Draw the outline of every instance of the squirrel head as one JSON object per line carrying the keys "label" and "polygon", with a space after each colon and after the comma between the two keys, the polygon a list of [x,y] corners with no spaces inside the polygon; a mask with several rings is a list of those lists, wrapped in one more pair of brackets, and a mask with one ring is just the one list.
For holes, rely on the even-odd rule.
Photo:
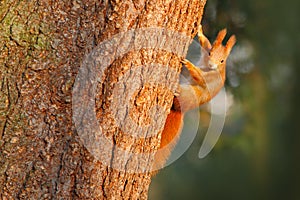
{"label": "squirrel head", "polygon": [[222,43],[225,37],[227,32],[226,29],[224,29],[219,32],[215,41],[212,46],[212,47],[208,53],[209,58],[208,60],[208,64],[210,69],[217,69],[217,68],[225,66],[226,62],[232,48],[236,42],[236,38],[235,35],[232,35],[227,42],[225,46]]}

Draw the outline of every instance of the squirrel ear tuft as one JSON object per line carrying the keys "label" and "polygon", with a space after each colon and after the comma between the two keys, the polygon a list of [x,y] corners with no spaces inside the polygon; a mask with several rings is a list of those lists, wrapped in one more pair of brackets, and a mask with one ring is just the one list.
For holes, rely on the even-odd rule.
{"label": "squirrel ear tuft", "polygon": [[227,30],[225,29],[223,29],[220,31],[219,32],[213,45],[214,46],[219,46],[221,44],[225,37],[227,33]]}
{"label": "squirrel ear tuft", "polygon": [[227,42],[225,47],[227,54],[229,54],[232,48],[235,44],[236,43],[236,39],[235,35],[232,35]]}

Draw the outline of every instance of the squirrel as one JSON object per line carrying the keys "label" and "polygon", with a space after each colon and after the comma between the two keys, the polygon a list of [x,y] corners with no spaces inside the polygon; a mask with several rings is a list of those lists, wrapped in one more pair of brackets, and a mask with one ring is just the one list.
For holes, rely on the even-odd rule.
{"label": "squirrel", "polygon": [[175,94],[172,107],[167,117],[161,137],[161,143],[158,151],[155,156],[155,162],[156,167],[162,167],[176,143],[182,130],[184,113],[210,101],[221,89],[224,85],[226,72],[226,61],[232,48],[236,42],[236,36],[232,35],[224,47],[222,43],[227,33],[226,29],[220,30],[213,45],[203,33],[202,25],[198,26],[198,38],[201,48],[200,66],[198,67],[194,66],[191,62],[186,59],[182,60],[190,75],[192,82],[184,85],[180,84],[179,90],[179,94]]}

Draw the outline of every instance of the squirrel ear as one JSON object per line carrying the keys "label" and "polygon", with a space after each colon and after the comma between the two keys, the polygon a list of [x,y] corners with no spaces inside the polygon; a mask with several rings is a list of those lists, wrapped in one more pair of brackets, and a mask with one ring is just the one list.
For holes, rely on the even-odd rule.
{"label": "squirrel ear", "polygon": [[227,30],[225,29],[223,29],[220,31],[219,32],[213,45],[214,46],[219,46],[221,44],[225,37],[227,33]]}
{"label": "squirrel ear", "polygon": [[235,44],[236,43],[236,39],[235,35],[232,35],[227,42],[225,48],[226,49],[226,53],[229,54],[232,48]]}

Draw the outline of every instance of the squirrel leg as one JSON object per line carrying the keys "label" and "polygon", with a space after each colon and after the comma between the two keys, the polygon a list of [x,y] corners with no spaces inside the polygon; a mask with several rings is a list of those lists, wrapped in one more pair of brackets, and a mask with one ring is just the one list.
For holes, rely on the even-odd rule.
{"label": "squirrel leg", "polygon": [[190,74],[191,77],[195,80],[197,84],[202,85],[204,82],[203,77],[203,73],[201,69],[197,67],[189,61],[186,59],[185,58],[182,62],[188,70]]}

